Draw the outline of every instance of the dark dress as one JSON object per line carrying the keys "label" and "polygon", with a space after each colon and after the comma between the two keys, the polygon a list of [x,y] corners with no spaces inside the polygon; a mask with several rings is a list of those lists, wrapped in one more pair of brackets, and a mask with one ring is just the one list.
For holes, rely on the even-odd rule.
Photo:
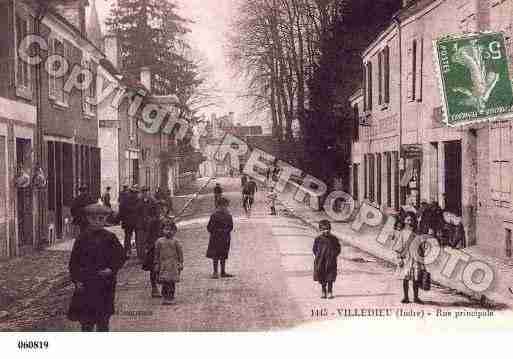
{"label": "dark dress", "polygon": [[[73,321],[96,321],[114,314],[114,304],[117,273],[124,263],[125,259],[123,248],[114,234],[102,228],[98,229],[87,228],[79,237],[74,244],[71,254],[69,268],[71,279],[74,283],[79,282],[83,283],[84,289],[80,292],[75,289],[68,312],[68,318]],[[107,268],[111,268],[113,275],[106,278],[100,276],[98,272]]]}
{"label": "dark dress", "polygon": [[337,258],[341,251],[341,247],[338,238],[330,234],[326,235],[322,234],[315,239],[313,247],[313,252],[315,256],[314,265],[314,280],[321,283],[334,282],[337,276]]}
{"label": "dark dress", "polygon": [[233,228],[233,220],[231,214],[225,209],[219,209],[211,215],[207,228],[208,232],[210,233],[210,237],[206,257],[216,260],[224,260],[228,258],[231,237],[230,234]]}

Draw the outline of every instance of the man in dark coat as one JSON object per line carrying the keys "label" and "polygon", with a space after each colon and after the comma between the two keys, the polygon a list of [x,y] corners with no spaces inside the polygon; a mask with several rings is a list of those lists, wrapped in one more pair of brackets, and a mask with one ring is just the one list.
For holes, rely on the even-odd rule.
{"label": "man in dark coat", "polygon": [[158,273],[154,269],[155,244],[159,237],[163,236],[162,231],[162,224],[166,217],[161,216],[161,206],[165,206],[165,202],[159,202],[157,206],[150,207],[150,217],[147,224],[146,240],[145,245],[145,257],[142,269],[150,272],[151,296],[155,298],[162,296],[158,288],[157,281]]}
{"label": "man in dark coat", "polygon": [[78,196],[73,200],[70,211],[73,218],[72,224],[78,226],[80,230],[80,234],[84,230],[87,225],[87,220],[84,213],[84,208],[89,205],[95,202],[90,196],[88,192],[88,186],[83,185],[78,188]]}
{"label": "man in dark coat", "polygon": [[124,230],[124,247],[127,258],[130,256],[131,250],[131,242],[133,234],[135,231],[137,219],[137,214],[135,210],[137,203],[138,189],[134,186],[120,197],[119,211],[119,215],[121,222],[122,229]]}
{"label": "man in dark coat", "polygon": [[157,205],[154,199],[150,196],[148,187],[144,187],[141,192],[139,198],[135,207],[135,214],[136,216],[135,221],[136,236],[135,238],[136,242],[136,246],[137,256],[142,263],[145,257],[145,253],[147,234],[148,234],[150,221],[153,213],[157,212]]}
{"label": "man in dark coat", "polygon": [[111,210],[99,204],[93,204],[84,208],[84,212],[87,217],[88,224],[73,245],[69,265],[71,279],[75,285],[75,291],[68,312],[68,318],[73,321],[80,321],[83,331],[93,331],[95,326],[98,331],[109,331],[109,319],[114,312],[115,291],[117,274],[123,265],[125,260],[123,248],[115,235],[103,228]]}
{"label": "man in dark coat", "polygon": [[331,223],[327,220],[321,220],[319,223],[319,228],[322,233],[315,239],[313,247],[314,261],[314,280],[320,283],[322,287],[322,299],[334,299],[332,288],[337,276],[337,258],[341,251],[341,247],[338,238],[334,236],[330,233],[331,229]]}
{"label": "man in dark coat", "polygon": [[226,198],[222,197],[218,200],[218,208],[211,216],[208,224],[207,229],[210,234],[209,242],[206,257],[213,260],[213,273],[212,278],[215,279],[219,278],[218,271],[218,263],[221,262],[221,277],[232,277],[233,275],[226,273],[225,266],[228,257],[230,246],[231,236],[230,234],[233,228],[233,219],[228,210],[229,201]]}

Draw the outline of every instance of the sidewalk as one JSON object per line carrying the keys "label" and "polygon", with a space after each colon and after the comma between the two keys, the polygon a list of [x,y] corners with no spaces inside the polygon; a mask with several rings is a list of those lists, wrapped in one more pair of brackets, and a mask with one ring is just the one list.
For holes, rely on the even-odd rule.
{"label": "sidewalk", "polygon": [[[513,297],[508,288],[512,285],[513,271],[513,262],[485,255],[474,248],[466,248],[462,250],[457,250],[450,248],[442,248],[441,252],[437,259],[431,264],[426,266],[431,275],[432,281],[445,287],[450,288],[478,300],[487,300],[494,303],[513,307]],[[364,224],[358,232],[351,228],[351,223],[336,223],[323,211],[315,211],[306,205],[293,199],[294,193],[289,187],[284,192],[280,194],[278,198],[282,205],[299,218],[316,228],[320,220],[327,219],[332,223],[332,233],[345,242],[370,254],[393,264],[397,263],[397,254],[392,248],[393,243],[389,240],[384,244],[378,242],[378,237],[383,227],[371,227]],[[465,285],[462,279],[463,273],[468,263],[482,262],[487,264],[493,271],[495,277],[491,287],[483,292],[477,292],[470,289]],[[450,265],[449,260],[456,256],[463,257],[469,260],[460,260],[453,270],[447,270]],[[472,278],[478,283],[482,278],[477,274],[477,278]],[[444,275],[444,269],[449,272],[449,276]]]}

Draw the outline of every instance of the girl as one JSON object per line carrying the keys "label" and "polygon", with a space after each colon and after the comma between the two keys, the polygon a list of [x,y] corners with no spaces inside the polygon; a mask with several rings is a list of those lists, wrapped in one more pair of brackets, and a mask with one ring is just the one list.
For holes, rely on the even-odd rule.
{"label": "girl", "polygon": [[322,287],[322,299],[334,299],[332,288],[337,276],[337,258],[341,251],[341,247],[338,238],[334,236],[330,233],[331,229],[331,223],[327,220],[321,220],[319,223],[319,228],[322,234],[316,238],[313,245],[314,263],[314,280],[320,283]]}
{"label": "girl", "polygon": [[183,251],[181,246],[174,236],[177,232],[177,228],[174,222],[170,220],[163,223],[162,232],[164,236],[158,239],[155,245],[155,272],[158,273],[158,280],[162,285],[163,306],[173,304],[175,293],[175,283],[180,281],[180,275],[183,268]]}

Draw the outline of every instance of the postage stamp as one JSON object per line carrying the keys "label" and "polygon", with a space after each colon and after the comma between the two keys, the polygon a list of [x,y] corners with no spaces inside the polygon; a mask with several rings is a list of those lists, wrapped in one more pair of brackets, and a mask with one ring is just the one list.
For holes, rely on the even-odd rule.
{"label": "postage stamp", "polygon": [[492,120],[501,115],[512,112],[513,96],[511,81],[508,69],[508,59],[503,34],[499,32],[491,32],[452,37],[444,37],[434,41],[435,57],[440,75],[440,87],[442,92],[444,112],[444,121],[450,126],[456,126],[486,120]]}

